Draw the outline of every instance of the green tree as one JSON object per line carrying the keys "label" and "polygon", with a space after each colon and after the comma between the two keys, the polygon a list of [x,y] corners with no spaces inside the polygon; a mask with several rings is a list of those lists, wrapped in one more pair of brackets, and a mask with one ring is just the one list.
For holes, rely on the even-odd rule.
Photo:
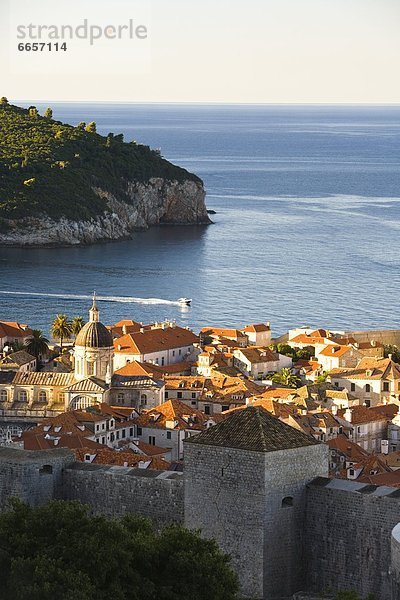
{"label": "green tree", "polygon": [[51,332],[53,337],[60,340],[60,348],[62,353],[63,340],[70,337],[72,332],[71,323],[68,319],[66,315],[62,314],[58,314],[54,320],[52,324]]}
{"label": "green tree", "polygon": [[49,339],[45,338],[42,331],[35,328],[32,332],[32,336],[27,340],[26,345],[26,349],[31,355],[35,356],[38,360],[44,356],[49,353]]}
{"label": "green tree", "polygon": [[352,591],[343,591],[345,592],[340,592],[335,596],[334,600],[360,600],[359,596],[356,592]]}
{"label": "green tree", "polygon": [[300,382],[300,378],[293,374],[290,368],[283,368],[282,370],[272,376],[272,382],[275,383],[291,387],[296,388]]}
{"label": "green tree", "polygon": [[0,98],[0,105],[2,105],[3,106],[8,104],[8,99],[4,96]]}
{"label": "green tree", "polygon": [[28,110],[30,118],[31,117],[35,117],[35,119],[38,115],[38,111],[36,107],[34,106],[30,106]]}
{"label": "green tree", "polygon": [[395,345],[385,345],[384,348],[384,354],[385,358],[388,358],[390,354],[391,356],[393,361],[400,363],[400,352],[399,348]]}
{"label": "green tree", "polygon": [[229,557],[221,551],[215,541],[202,539],[198,532],[189,531],[180,526],[171,526],[159,531],[146,519],[131,515],[118,519],[90,515],[88,507],[76,502],[54,501],[43,507],[34,508],[13,499],[10,512],[0,514],[0,597],[4,600],[52,600],[57,597],[66,600],[110,600],[188,600],[237,600],[238,581],[231,569]]}
{"label": "green tree", "polygon": [[86,123],[82,121],[77,124],[76,128],[80,130],[84,130],[86,126]]}
{"label": "green tree", "polygon": [[322,384],[326,382],[329,375],[327,372],[324,372],[315,379],[315,383],[318,384]]}
{"label": "green tree", "polygon": [[96,123],[93,121],[87,124],[86,128],[85,128],[87,132],[92,133],[96,133],[97,129],[96,127]]}
{"label": "green tree", "polygon": [[76,316],[72,318],[71,326],[71,330],[72,332],[75,336],[76,337],[82,328],[84,324],[83,318],[80,316]]}
{"label": "green tree", "polygon": [[44,113],[44,117],[50,119],[52,119],[53,115],[53,112],[51,108],[50,107],[46,109]]}

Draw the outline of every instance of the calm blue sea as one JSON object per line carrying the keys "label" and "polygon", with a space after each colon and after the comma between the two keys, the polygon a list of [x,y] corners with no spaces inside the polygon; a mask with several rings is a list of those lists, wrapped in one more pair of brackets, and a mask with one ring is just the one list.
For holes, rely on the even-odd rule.
{"label": "calm blue sea", "polygon": [[[336,328],[400,327],[400,107],[139,105],[117,104],[52,104],[55,118],[72,123],[95,120],[101,133],[123,132],[127,141],[133,139],[160,149],[165,157],[200,175],[205,181],[208,207],[217,211],[214,225],[207,227],[164,227],[137,234],[132,241],[78,248],[25,250],[0,248],[0,319],[24,321],[48,331],[51,318],[59,311],[86,316],[88,297],[93,289],[108,300],[100,302],[102,322],[111,323],[125,317],[147,322],[171,317],[196,329],[206,324],[234,325],[271,320],[274,333],[281,333],[291,326],[306,324]],[[185,310],[170,302],[182,296],[193,298],[193,307]]]}

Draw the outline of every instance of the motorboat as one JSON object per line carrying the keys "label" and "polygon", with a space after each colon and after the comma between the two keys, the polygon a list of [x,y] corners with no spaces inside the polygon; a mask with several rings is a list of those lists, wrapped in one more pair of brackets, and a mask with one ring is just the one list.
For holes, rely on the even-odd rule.
{"label": "motorboat", "polygon": [[192,299],[183,298],[179,298],[178,301],[179,304],[185,306],[190,306],[192,302]]}

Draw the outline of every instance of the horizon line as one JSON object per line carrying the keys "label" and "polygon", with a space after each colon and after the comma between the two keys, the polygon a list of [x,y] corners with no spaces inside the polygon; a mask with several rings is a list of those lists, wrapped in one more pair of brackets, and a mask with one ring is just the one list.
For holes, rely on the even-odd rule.
{"label": "horizon line", "polygon": [[371,106],[394,107],[400,106],[400,102],[243,102],[221,101],[153,101],[105,100],[60,100],[38,99],[34,100],[22,99],[17,99],[12,101],[24,103],[33,102],[43,103],[44,102],[79,104],[119,104],[142,105],[172,105],[221,106],[359,106],[366,107]]}

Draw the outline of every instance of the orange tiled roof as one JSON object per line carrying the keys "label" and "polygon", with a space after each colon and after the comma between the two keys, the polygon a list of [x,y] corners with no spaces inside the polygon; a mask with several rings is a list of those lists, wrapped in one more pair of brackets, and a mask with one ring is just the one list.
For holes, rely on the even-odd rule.
{"label": "orange tiled roof", "polygon": [[0,321],[0,338],[4,337],[23,338],[32,335],[32,331],[27,325],[18,323],[19,322],[14,322]]}
{"label": "orange tiled roof", "polygon": [[191,331],[187,329],[176,326],[174,327],[148,329],[140,332],[124,335],[114,341],[115,352],[133,354],[147,354],[175,348],[188,347],[199,341],[198,337]]}
{"label": "orange tiled roof", "polygon": [[137,425],[141,427],[163,429],[167,428],[167,421],[170,424],[174,423],[174,426],[168,428],[175,430],[199,430],[203,429],[208,418],[205,414],[198,410],[188,406],[177,399],[169,400],[154,408],[142,413],[134,420]]}
{"label": "orange tiled roof", "polygon": [[[353,406],[350,410],[352,415],[351,420],[351,424],[357,424],[384,421],[391,421],[398,412],[399,407],[394,404],[388,404],[386,405],[379,405],[374,407],[368,408],[364,406],[358,405]],[[338,414],[341,418],[345,419],[345,413],[347,409],[339,409]]]}
{"label": "orange tiled roof", "polygon": [[339,345],[329,344],[318,354],[329,357],[340,357],[352,350],[352,346],[343,345]]}
{"label": "orange tiled roof", "polygon": [[250,363],[255,364],[273,362],[279,361],[279,355],[270,349],[265,347],[249,346],[250,347],[237,349],[237,351],[243,354]]}
{"label": "orange tiled roof", "polygon": [[340,434],[335,438],[328,441],[327,443],[330,449],[336,450],[342,454],[345,455],[349,462],[360,462],[364,459],[369,456],[369,453],[362,448],[357,444],[349,440],[344,434]]}
{"label": "orange tiled roof", "polygon": [[331,377],[336,378],[372,380],[379,380],[383,379],[392,380],[396,380],[400,379],[400,365],[388,358],[363,357],[355,368],[340,368],[332,369],[330,372]]}
{"label": "orange tiled roof", "polygon": [[155,456],[151,457],[143,454],[138,454],[131,451],[119,451],[106,447],[99,447],[98,444],[96,448],[79,448],[75,450],[76,459],[82,462],[90,462],[84,460],[86,455],[94,456],[93,460],[89,461],[94,464],[115,465],[133,467],[140,467],[139,463],[150,463],[146,468],[161,470],[168,470],[170,465],[167,461],[160,457]]}
{"label": "orange tiled roof", "polygon": [[241,339],[246,337],[244,333],[238,329],[232,328],[205,327],[202,327],[200,334],[213,337],[212,336],[235,339],[236,340]]}
{"label": "orange tiled roof", "polygon": [[266,324],[252,324],[244,327],[242,331],[247,332],[263,332],[270,331],[270,326]]}

